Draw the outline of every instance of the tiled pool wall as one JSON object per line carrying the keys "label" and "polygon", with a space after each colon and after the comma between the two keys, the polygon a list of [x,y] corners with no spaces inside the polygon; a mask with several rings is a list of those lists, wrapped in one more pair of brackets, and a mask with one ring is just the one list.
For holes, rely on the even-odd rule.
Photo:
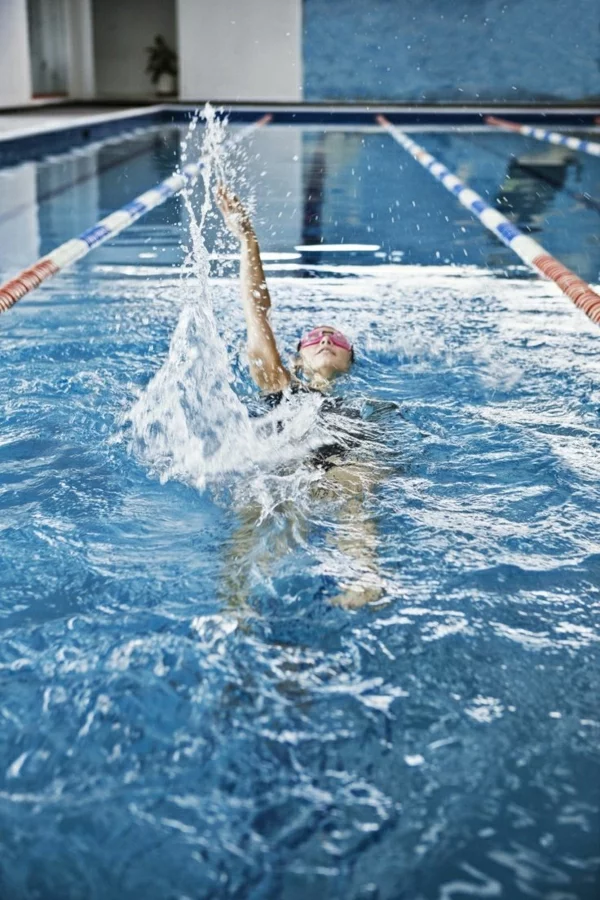
{"label": "tiled pool wall", "polygon": [[587,0],[575,0],[561,4],[538,0],[429,0],[424,4],[409,3],[404,0],[371,0],[361,5],[352,0],[303,0],[304,100],[385,100],[401,102],[439,102],[542,103],[600,99],[600,66],[597,47],[600,28],[600,4]]}

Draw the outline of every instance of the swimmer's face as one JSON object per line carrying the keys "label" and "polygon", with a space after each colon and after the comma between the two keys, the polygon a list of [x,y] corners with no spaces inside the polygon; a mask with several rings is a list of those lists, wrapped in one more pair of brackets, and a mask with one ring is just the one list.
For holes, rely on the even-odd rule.
{"label": "swimmer's face", "polygon": [[342,333],[329,326],[316,328],[304,335],[299,344],[299,355],[303,370],[308,377],[315,376],[329,380],[347,372],[351,367],[353,359],[352,345]]}

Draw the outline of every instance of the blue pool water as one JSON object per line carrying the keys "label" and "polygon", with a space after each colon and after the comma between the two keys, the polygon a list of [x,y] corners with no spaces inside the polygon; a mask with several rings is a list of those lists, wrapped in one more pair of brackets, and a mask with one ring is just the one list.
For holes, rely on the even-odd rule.
{"label": "blue pool water", "polygon": [[[132,411],[152,397],[151,378],[164,371],[172,335],[188,309],[207,300],[197,269],[180,276],[190,244],[190,214],[176,197],[0,317],[0,513],[2,564],[0,575],[0,898],[76,898],[331,898],[438,900],[478,897],[596,899],[600,875],[599,631],[600,591],[600,353],[597,328],[548,284],[534,279],[389,138],[376,133],[283,128],[258,134],[245,160],[246,181],[256,189],[257,217],[281,345],[291,354],[300,331],[316,320],[334,321],[355,340],[358,364],[339,389],[349,404],[386,408],[364,452],[370,487],[358,496],[307,462],[316,420],[314,409],[298,413],[304,429],[292,454],[283,434],[268,460],[242,440],[248,421],[236,420],[213,467],[191,439],[204,428],[199,420],[158,461],[144,456],[132,435]],[[68,155],[0,171],[0,274],[7,276],[169,174],[178,162],[184,130],[140,132]],[[509,134],[428,132],[415,138],[587,279],[600,280],[597,232],[600,165]],[[245,370],[242,319],[232,265],[215,260],[209,289],[235,395],[254,410],[258,402]],[[349,584],[365,578],[377,586],[377,603],[350,610],[336,602]],[[229,383],[214,386],[208,371],[197,384],[201,416],[214,415],[207,384],[234,409]],[[294,250],[313,243],[375,245],[354,252]],[[222,257],[212,218],[205,229],[209,250]]]}

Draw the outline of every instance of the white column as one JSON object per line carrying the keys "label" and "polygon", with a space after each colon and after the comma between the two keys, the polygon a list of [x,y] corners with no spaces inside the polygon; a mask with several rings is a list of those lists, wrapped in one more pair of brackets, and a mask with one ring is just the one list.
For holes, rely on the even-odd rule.
{"label": "white column", "polygon": [[30,52],[29,48],[26,0],[0,0],[0,33],[2,40],[2,51],[0,55],[0,107],[8,107],[28,104],[31,98]]}
{"label": "white column", "polygon": [[68,32],[67,38],[68,50],[68,89],[69,97],[76,99],[85,99],[94,97],[95,91],[93,32],[91,0],[67,0],[67,10]]}
{"label": "white column", "polygon": [[178,0],[177,11],[180,67],[179,88],[181,100],[294,102],[302,99],[302,0],[185,0]]}

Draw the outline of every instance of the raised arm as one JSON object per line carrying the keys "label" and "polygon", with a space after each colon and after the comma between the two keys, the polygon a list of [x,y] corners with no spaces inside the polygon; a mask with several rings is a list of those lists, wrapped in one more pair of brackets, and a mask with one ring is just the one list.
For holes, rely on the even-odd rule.
{"label": "raised arm", "polygon": [[260,255],[260,247],[249,215],[237,196],[223,185],[219,185],[216,194],[217,201],[227,225],[233,234],[240,240],[241,248],[240,277],[243,307],[247,328],[247,340],[249,364],[252,377],[260,389],[271,392],[281,391],[289,385],[291,376],[281,360],[269,319],[271,302]]}

